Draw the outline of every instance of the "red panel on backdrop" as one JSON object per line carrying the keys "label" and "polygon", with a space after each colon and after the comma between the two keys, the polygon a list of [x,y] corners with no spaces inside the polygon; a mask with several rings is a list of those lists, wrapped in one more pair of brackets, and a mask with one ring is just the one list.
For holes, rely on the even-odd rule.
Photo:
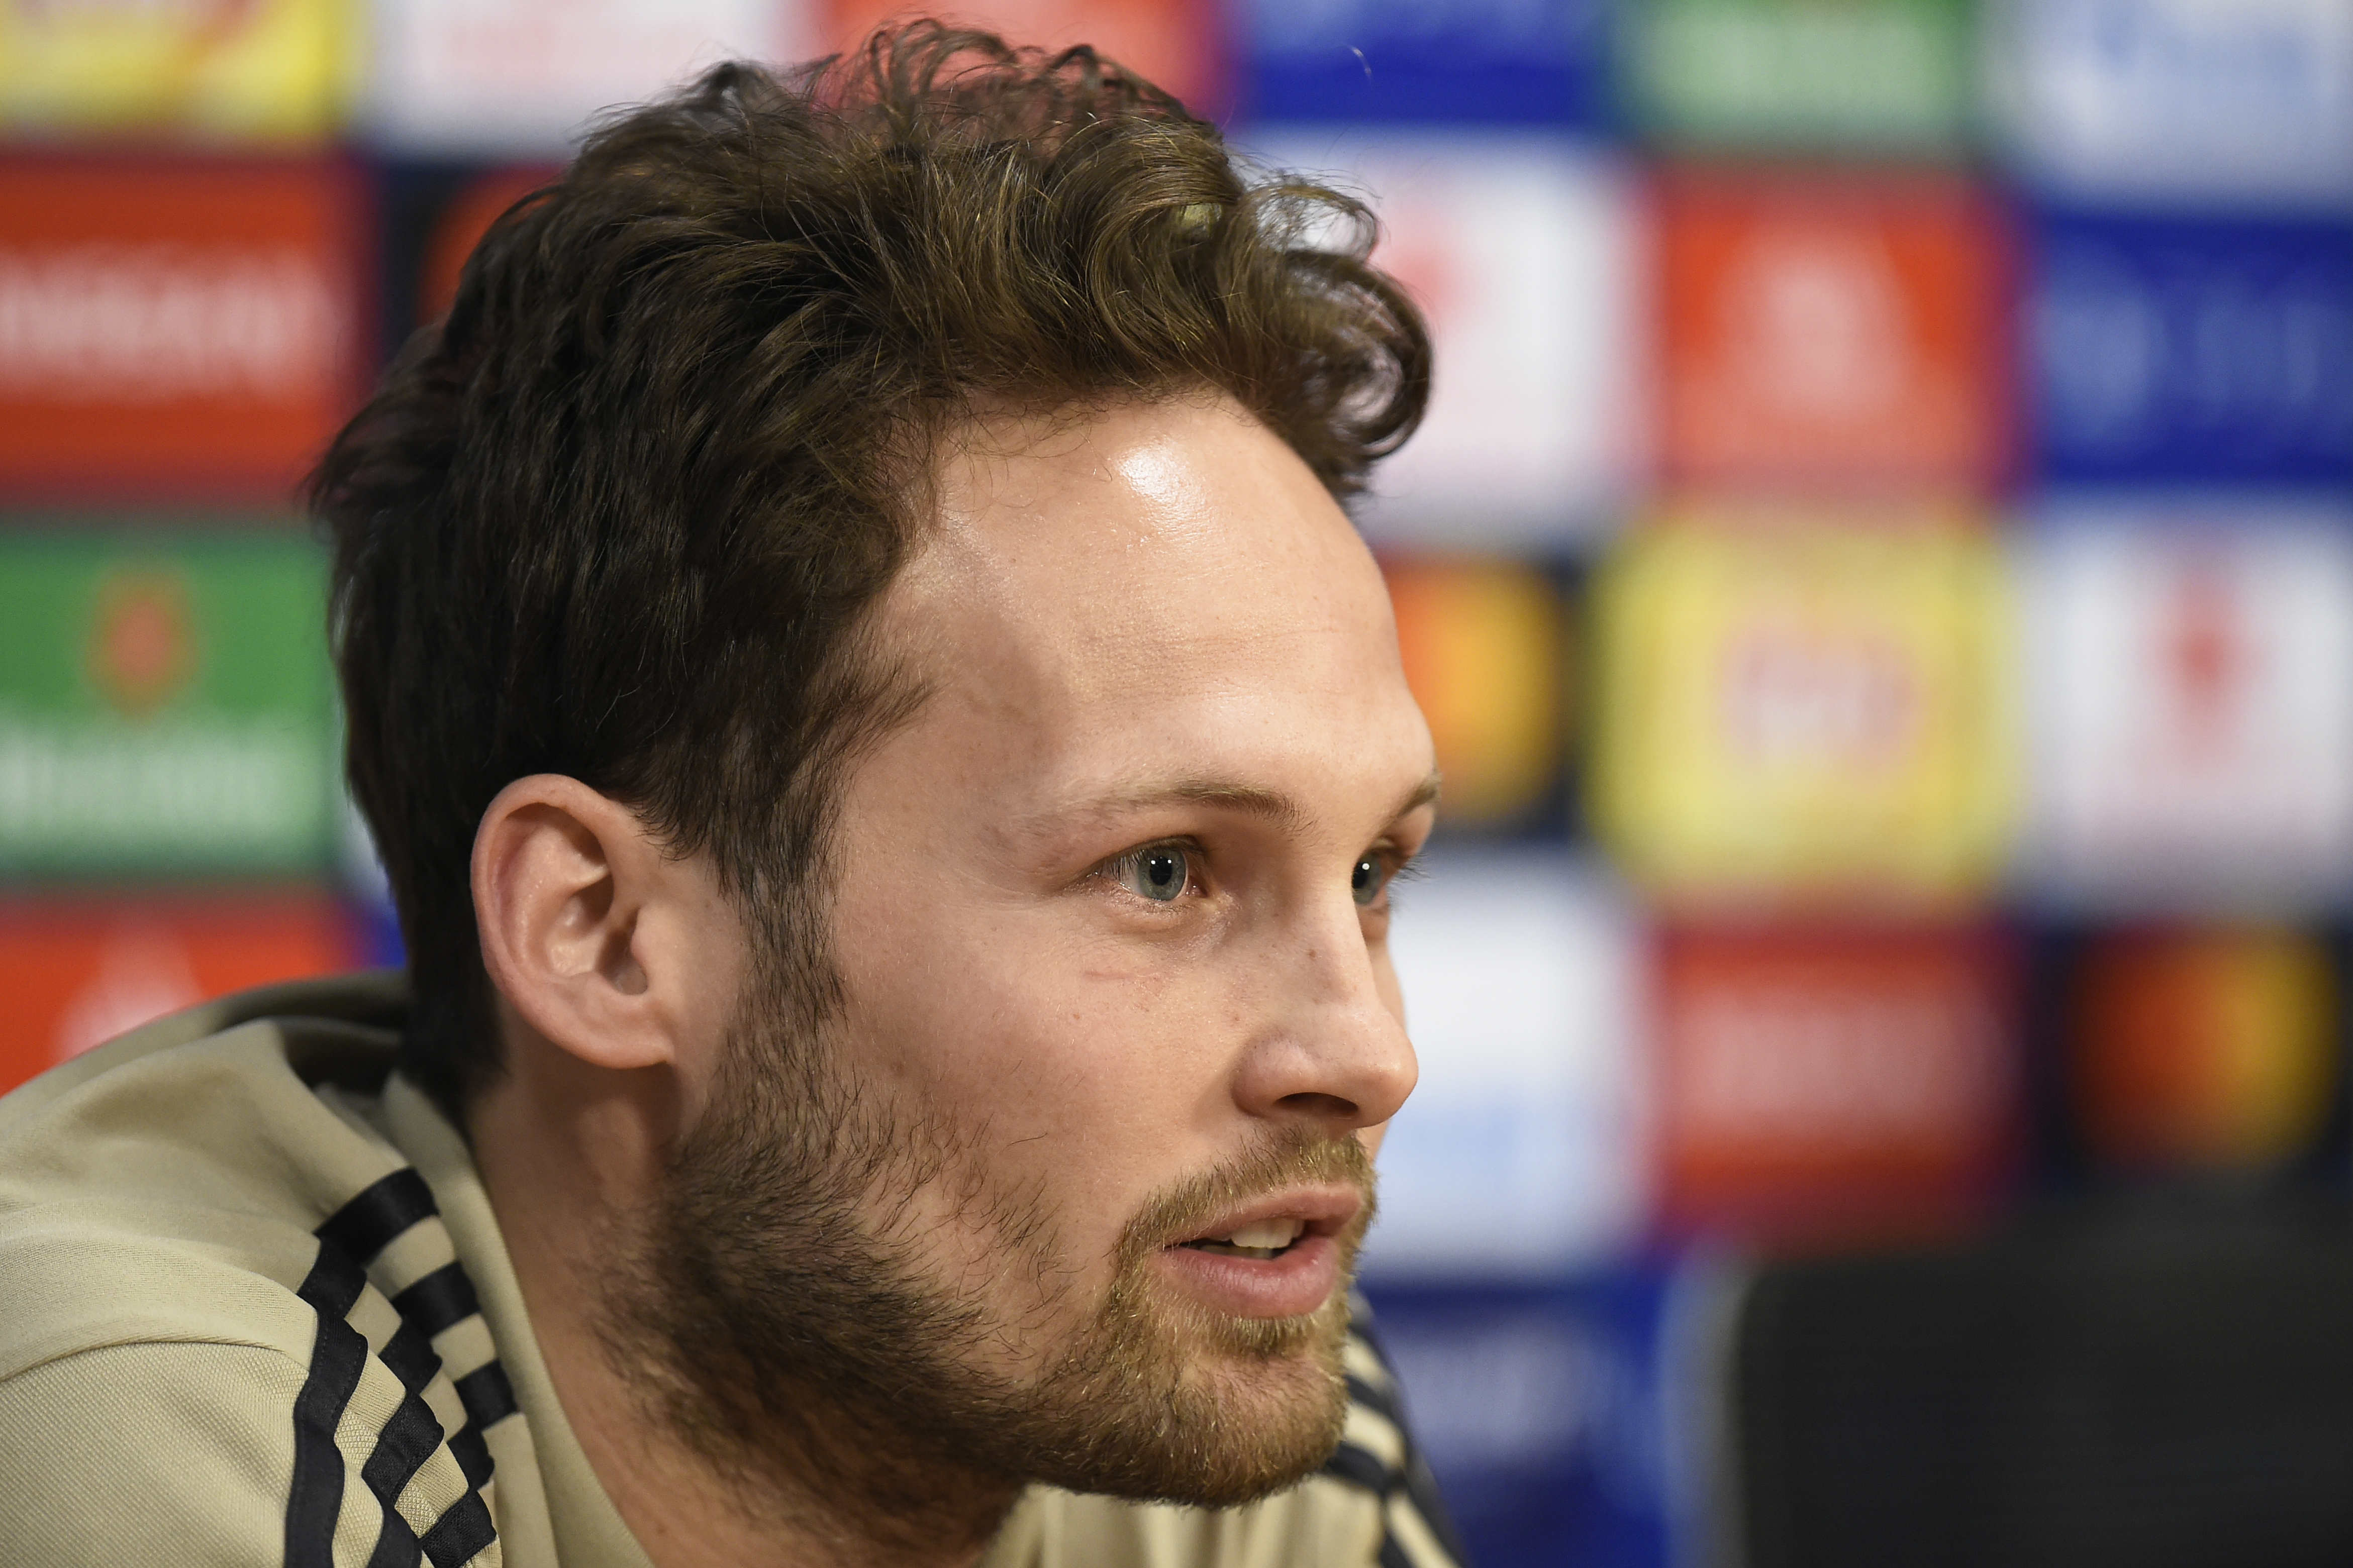
{"label": "red panel on backdrop", "polygon": [[1999,940],[1978,931],[1861,930],[1851,931],[1683,929],[1662,933],[1656,956],[1656,1128],[1662,1221],[1672,1233],[1721,1232],[1768,1241],[1810,1241],[1942,1230],[1978,1215],[1996,1195],[2014,1149],[2018,1068],[2008,952]]}
{"label": "red panel on backdrop", "polygon": [[312,894],[250,897],[20,900],[0,906],[0,1093],[88,1047],[147,1021],[206,998],[268,983],[347,969],[361,963],[359,932],[350,912],[335,900]]}
{"label": "red panel on backdrop", "polygon": [[1714,485],[1909,485],[1974,492],[1995,481],[2006,464],[2010,418],[2005,393],[2007,251],[1990,204],[1965,182],[1948,177],[1683,170],[1663,175],[1658,186],[1658,275],[1662,363],[1660,454],[1670,479]]}
{"label": "red panel on backdrop", "polygon": [[284,505],[297,479],[354,405],[363,370],[361,205],[353,172],[336,161],[54,158],[0,159],[0,500],[100,501],[151,500]]}
{"label": "red panel on backdrop", "polygon": [[[991,28],[1015,45],[1058,48],[1084,42],[1180,99],[1193,113],[1215,120],[1222,113],[1231,96],[1218,0],[982,0],[948,8],[943,14],[963,24]],[[828,6],[827,49],[850,49],[881,22],[923,14],[901,0],[831,0]]]}

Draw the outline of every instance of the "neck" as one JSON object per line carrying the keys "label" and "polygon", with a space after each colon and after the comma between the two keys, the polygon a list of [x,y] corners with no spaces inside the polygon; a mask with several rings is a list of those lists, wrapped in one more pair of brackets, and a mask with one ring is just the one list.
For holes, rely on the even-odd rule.
{"label": "neck", "polygon": [[647,1225],[669,1135],[670,1097],[661,1083],[562,1082],[595,1068],[544,1060],[525,1046],[510,1053],[510,1070],[480,1095],[468,1115],[476,1157],[564,1415],[617,1510],[656,1567],[965,1568],[978,1559],[1018,1494],[1019,1485],[929,1457],[925,1446],[816,1393],[804,1400],[732,1401],[713,1393],[730,1381],[705,1352],[722,1336],[695,1332],[661,1307],[659,1279],[628,1261],[653,1258]]}

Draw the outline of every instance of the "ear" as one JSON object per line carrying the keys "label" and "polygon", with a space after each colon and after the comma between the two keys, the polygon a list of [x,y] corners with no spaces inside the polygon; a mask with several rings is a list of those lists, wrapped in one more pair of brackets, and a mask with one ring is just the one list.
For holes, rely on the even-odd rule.
{"label": "ear", "polygon": [[479,826],[471,861],[472,893],[485,968],[492,984],[525,1026],[586,1064],[615,1070],[678,1064],[711,1026],[712,999],[734,996],[732,980],[711,971],[739,946],[712,922],[734,923],[708,868],[699,858],[671,858],[635,812],[567,775],[538,774],[513,781],[494,798]]}

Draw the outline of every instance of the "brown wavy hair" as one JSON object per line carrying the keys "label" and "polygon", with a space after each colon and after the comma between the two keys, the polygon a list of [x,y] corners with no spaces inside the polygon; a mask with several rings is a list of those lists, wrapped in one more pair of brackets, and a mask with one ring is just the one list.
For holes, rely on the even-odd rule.
{"label": "brown wavy hair", "polygon": [[632,806],[679,853],[706,851],[810,1009],[830,1005],[823,943],[826,825],[845,761],[912,704],[858,631],[919,534],[935,447],[978,407],[1061,408],[1218,389],[1250,409],[1345,500],[1414,428],[1428,396],[1427,332],[1398,285],[1366,262],[1375,230],[1366,208],[1336,192],[1240,168],[1215,130],[1145,80],[1083,47],[1047,55],[926,21],[879,33],[856,53],[784,71],[725,63],[676,95],[604,121],[562,178],[508,210],[470,257],[447,318],[417,332],[311,477],[310,497],[334,545],[332,628],[348,719],[347,772],[387,869],[409,955],[415,1003],[402,1067],[454,1110],[499,1059],[468,882],[471,837],[496,791],[528,773],[565,773]]}

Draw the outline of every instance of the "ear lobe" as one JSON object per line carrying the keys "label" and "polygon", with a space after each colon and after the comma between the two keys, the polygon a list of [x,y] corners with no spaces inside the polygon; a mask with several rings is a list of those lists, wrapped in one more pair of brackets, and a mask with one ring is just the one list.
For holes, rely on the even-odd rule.
{"label": "ear lobe", "polygon": [[483,960],[491,981],[524,1026],[586,1064],[620,1070],[669,1063],[678,1055],[674,1023],[640,952],[639,923],[649,897],[659,897],[662,855],[633,812],[573,778],[543,773],[513,781],[492,801],[478,830],[471,863],[472,890]]}

